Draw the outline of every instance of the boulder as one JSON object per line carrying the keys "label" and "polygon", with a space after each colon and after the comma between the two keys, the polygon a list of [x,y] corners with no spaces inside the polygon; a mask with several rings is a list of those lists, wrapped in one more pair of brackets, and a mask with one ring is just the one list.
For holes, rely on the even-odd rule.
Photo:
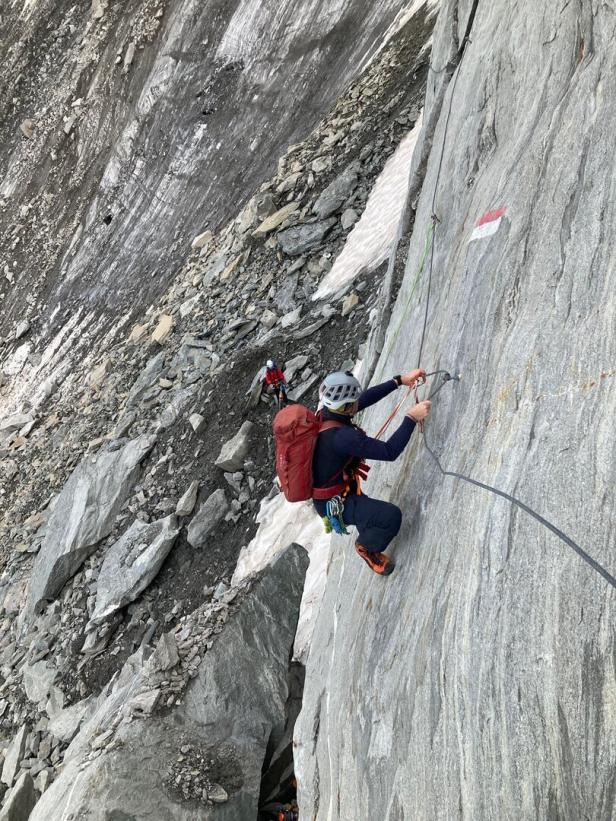
{"label": "boulder", "polygon": [[236,271],[244,259],[244,255],[240,254],[233,259],[224,269],[220,274],[220,281],[224,282],[230,279]]}
{"label": "boulder", "polygon": [[136,344],[144,339],[147,334],[148,330],[148,326],[145,324],[136,324],[132,329],[130,335],[129,333],[128,342],[132,344]]}
{"label": "boulder", "polygon": [[166,351],[160,351],[157,355],[149,359],[143,371],[138,376],[129,392],[126,403],[126,407],[133,407],[139,404],[148,390],[155,384],[163,369],[166,355]]}
{"label": "boulder", "polygon": [[1,419],[0,422],[0,433],[4,434],[18,431],[22,428],[34,421],[34,417],[30,414],[19,413],[15,413]]}
{"label": "boulder", "polygon": [[31,139],[34,135],[35,125],[34,121],[30,119],[24,119],[20,124],[20,128],[21,132],[27,139]]}
{"label": "boulder", "polygon": [[194,413],[190,415],[188,420],[193,430],[197,434],[202,431],[205,425],[205,417],[198,413]]}
{"label": "boulder", "polygon": [[206,501],[202,504],[197,513],[193,518],[188,528],[187,535],[188,543],[197,548],[203,547],[208,536],[224,517],[228,509],[228,502],[224,490],[219,488],[210,495]]}
{"label": "boulder", "polygon": [[341,224],[343,229],[346,230],[350,229],[358,220],[359,216],[356,211],[352,208],[348,208],[344,210],[341,216]]}
{"label": "boulder", "polygon": [[41,660],[29,665],[25,665],[22,670],[24,691],[29,700],[37,704],[46,703],[57,675],[57,671],[54,667],[50,666],[46,660]]}
{"label": "boulder", "polygon": [[331,183],[327,187],[321,194],[316,201],[313,207],[313,212],[322,220],[339,210],[357,186],[360,167],[359,161],[354,161]]}
{"label": "boulder", "polygon": [[22,725],[12,740],[6,752],[1,776],[0,780],[10,788],[13,784],[20,767],[20,763],[24,757],[25,753],[26,740],[28,729],[26,725]]}
{"label": "boulder", "polygon": [[189,516],[193,511],[195,506],[199,488],[199,480],[194,480],[179,500],[176,507],[176,515],[182,517]]}
{"label": "boulder", "polygon": [[294,379],[295,374],[303,370],[308,363],[309,359],[308,355],[298,355],[286,361],[284,370],[286,379],[289,383]]}
{"label": "boulder", "polygon": [[31,326],[29,320],[25,319],[19,322],[15,328],[14,337],[17,341],[19,339],[29,332]]}
{"label": "boulder", "polygon": [[184,371],[190,369],[198,370],[202,373],[209,372],[212,358],[211,345],[209,342],[188,337],[183,340],[183,343],[176,354],[171,363],[171,368],[178,368]]}
{"label": "boulder", "polygon": [[301,316],[301,305],[292,311],[284,315],[281,319],[280,324],[283,329],[286,329],[292,327],[297,324],[300,320]]}
{"label": "boulder", "polygon": [[70,743],[77,733],[81,725],[93,712],[96,706],[96,700],[93,695],[64,709],[60,712],[49,722],[48,729],[49,733],[56,739],[64,743]]}
{"label": "boulder", "polygon": [[19,778],[15,785],[5,798],[0,814],[0,821],[28,821],[28,820],[37,800],[33,780],[29,772],[24,772]]}
{"label": "boulder", "polygon": [[198,235],[194,238],[191,244],[191,249],[202,249],[210,243],[213,238],[213,234],[211,230],[206,230]]}
{"label": "boulder", "polygon": [[101,568],[98,579],[95,607],[88,625],[89,629],[99,625],[120,609],[138,597],[154,579],[171,549],[179,532],[178,520],[174,514],[162,519],[148,524],[137,519],[109,550]]}
{"label": "boulder", "polygon": [[160,638],[153,655],[151,662],[152,668],[162,671],[166,671],[176,666],[179,661],[179,657],[176,639],[173,632],[163,633]]}
{"label": "boulder", "polygon": [[356,307],[359,303],[359,296],[354,290],[344,298],[342,305],[342,310],[341,312],[343,317],[351,313]]}
{"label": "boulder", "polygon": [[[253,582],[249,593],[242,596],[208,649],[203,645],[200,659],[179,703],[164,712],[154,706],[160,689],[153,682],[163,680],[169,673],[147,673],[138,656],[129,659],[106,699],[68,748],[61,771],[35,807],[29,821],[48,821],[65,818],[105,821],[112,819],[187,821],[234,821],[257,818],[262,770],[271,737],[283,736],[289,690],[288,669],[308,560],[304,549],[294,544]],[[193,776],[200,785],[198,796],[188,802],[174,785],[180,760],[190,764],[190,755],[197,755],[197,767],[188,766],[186,784]],[[140,714],[132,714],[136,694],[146,709]],[[214,615],[223,604],[208,605]],[[208,804],[208,796],[223,803]]]}
{"label": "boulder", "polygon": [[111,359],[106,358],[88,373],[87,381],[90,386],[94,388],[100,388],[112,366]]}
{"label": "boulder", "polygon": [[277,228],[299,209],[299,202],[292,202],[277,211],[262,222],[252,233],[252,237],[260,237],[264,236]]}
{"label": "boulder", "polygon": [[170,335],[174,326],[174,320],[172,315],[164,314],[159,317],[157,326],[154,330],[151,337],[152,341],[159,344],[163,344]]}
{"label": "boulder", "polygon": [[[278,288],[274,297],[274,302],[280,313],[288,313],[297,307],[294,297],[298,285],[299,277],[298,269],[287,273],[282,283]],[[305,262],[305,258],[301,256],[299,261]]]}
{"label": "boulder", "polygon": [[234,472],[242,469],[246,455],[248,454],[250,434],[254,426],[252,422],[246,420],[236,435],[224,444],[218,457],[214,464],[226,472]]}
{"label": "boulder", "polygon": [[2,366],[2,373],[8,376],[15,376],[20,373],[28,360],[32,349],[31,343],[25,342],[17,348]]}
{"label": "boulder", "polygon": [[299,171],[291,174],[282,181],[276,188],[276,192],[280,194],[289,192],[294,190],[299,180],[301,179],[302,175],[301,171]]}
{"label": "boulder", "polygon": [[288,395],[290,400],[296,402],[302,398],[319,379],[319,374],[314,374],[305,380],[301,385],[290,391]]}
{"label": "boulder", "polygon": [[269,330],[275,325],[278,320],[278,316],[274,312],[269,309],[266,309],[261,316],[260,322],[265,328]]}
{"label": "boulder", "polygon": [[170,402],[165,406],[158,419],[157,424],[159,429],[165,430],[171,427],[176,423],[192,400],[196,389],[194,385],[192,385],[175,392]]}
{"label": "boulder", "polygon": [[92,0],[91,5],[91,14],[93,19],[98,20],[103,18],[106,10],[107,4],[106,0]]}
{"label": "boulder", "polygon": [[323,221],[295,226],[282,231],[277,235],[283,252],[290,256],[297,256],[310,251],[317,247],[323,240],[336,223],[336,219],[332,217]]}
{"label": "boulder", "polygon": [[237,228],[239,235],[244,234],[253,227],[257,220],[264,220],[276,212],[276,205],[274,197],[271,193],[267,192],[258,194],[251,198],[236,221]]}
{"label": "boulder", "polygon": [[85,457],[69,478],[59,495],[47,525],[45,537],[33,568],[24,615],[26,621],[49,599],[55,596],[102,539],[110,533],[116,516],[124,503],[138,475],[140,463],[155,444],[155,437],[143,435],[117,450],[100,452],[94,457]]}

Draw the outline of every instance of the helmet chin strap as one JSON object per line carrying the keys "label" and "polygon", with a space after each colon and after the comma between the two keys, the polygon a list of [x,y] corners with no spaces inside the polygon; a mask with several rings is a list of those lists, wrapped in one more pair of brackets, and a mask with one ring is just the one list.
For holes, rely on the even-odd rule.
{"label": "helmet chin strap", "polygon": [[351,403],[347,403],[341,407],[334,409],[329,407],[330,412],[338,415],[353,416],[357,411],[358,402],[356,401]]}

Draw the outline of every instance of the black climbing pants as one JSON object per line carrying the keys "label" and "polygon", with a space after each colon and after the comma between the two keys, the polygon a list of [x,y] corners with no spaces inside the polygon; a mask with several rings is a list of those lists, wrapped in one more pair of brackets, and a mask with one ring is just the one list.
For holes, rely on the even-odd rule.
{"label": "black climbing pants", "polygon": [[[396,505],[385,501],[373,499],[363,494],[361,495],[350,495],[345,501],[343,517],[345,525],[354,525],[358,531],[357,542],[370,552],[381,552],[385,550],[398,533],[401,525],[402,513]],[[326,515],[326,502],[319,501],[314,504],[321,517]]]}

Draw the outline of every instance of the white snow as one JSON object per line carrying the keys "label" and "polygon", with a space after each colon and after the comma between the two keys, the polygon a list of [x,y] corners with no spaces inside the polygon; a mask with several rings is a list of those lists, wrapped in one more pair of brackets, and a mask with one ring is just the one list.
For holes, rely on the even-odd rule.
{"label": "white snow", "polygon": [[310,564],[307,572],[294,648],[294,657],[303,663],[306,662],[315,621],[324,591],[331,538],[325,531],[322,521],[315,511],[311,502],[299,503],[289,503],[281,492],[270,499],[263,499],[257,518],[260,525],[255,536],[248,546],[242,549],[231,583],[235,584],[247,576],[266,567],[292,543],[298,543],[306,549],[310,558]]}
{"label": "white snow", "polygon": [[423,117],[420,115],[413,129],[402,141],[380,174],[370,194],[365,211],[348,236],[345,246],[312,298],[318,300],[337,292],[360,274],[373,271],[389,256],[398,231],[400,221],[403,217],[408,191],[408,184],[413,153],[421,130]]}

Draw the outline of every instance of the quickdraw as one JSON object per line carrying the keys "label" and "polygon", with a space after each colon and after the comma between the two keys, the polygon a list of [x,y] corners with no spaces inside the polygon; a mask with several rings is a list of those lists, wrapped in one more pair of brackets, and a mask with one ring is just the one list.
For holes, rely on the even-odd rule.
{"label": "quickdraw", "polygon": [[344,499],[340,494],[329,500],[326,505],[326,514],[323,518],[326,533],[335,533],[339,535],[349,535],[343,520],[344,503]]}

